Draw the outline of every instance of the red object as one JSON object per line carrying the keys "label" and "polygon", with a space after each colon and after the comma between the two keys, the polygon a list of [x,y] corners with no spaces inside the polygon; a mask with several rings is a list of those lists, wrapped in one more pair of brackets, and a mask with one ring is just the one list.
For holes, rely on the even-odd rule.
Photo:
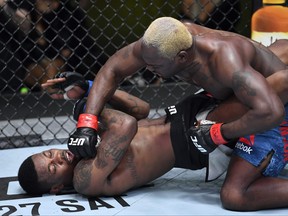
{"label": "red object", "polygon": [[96,116],[92,114],[82,113],[84,114],[80,114],[78,119],[77,128],[84,127],[88,127],[92,128],[96,130],[98,129],[98,120],[97,116]]}
{"label": "red object", "polygon": [[227,142],[227,140],[225,140],[221,132],[221,127],[223,123],[217,123],[213,125],[212,125],[210,129],[210,135],[213,141],[216,145],[226,144]]}

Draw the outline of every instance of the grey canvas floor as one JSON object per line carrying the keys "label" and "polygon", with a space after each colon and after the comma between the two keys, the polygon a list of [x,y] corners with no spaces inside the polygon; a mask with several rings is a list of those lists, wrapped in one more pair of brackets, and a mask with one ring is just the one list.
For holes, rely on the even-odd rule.
{"label": "grey canvas floor", "polygon": [[214,182],[204,183],[202,180],[204,176],[205,170],[194,171],[175,168],[163,176],[157,179],[145,187],[134,190],[120,196],[114,197],[100,197],[89,199],[81,195],[72,192],[61,195],[46,195],[39,197],[32,197],[26,196],[19,185],[16,177],[18,168],[23,160],[29,155],[52,147],[61,148],[66,148],[66,145],[57,145],[53,146],[29,147],[23,148],[0,150],[0,164],[1,168],[0,175],[0,215],[74,215],[173,215],[288,215],[288,208],[284,209],[259,211],[255,212],[235,212],[226,210],[221,207],[219,196],[219,192],[224,176]]}

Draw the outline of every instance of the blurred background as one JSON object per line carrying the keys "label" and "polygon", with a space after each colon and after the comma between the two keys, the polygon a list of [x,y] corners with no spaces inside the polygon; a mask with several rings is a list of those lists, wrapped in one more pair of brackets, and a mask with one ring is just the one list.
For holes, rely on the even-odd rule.
{"label": "blurred background", "polygon": [[[251,37],[251,18],[253,13],[262,6],[262,1],[236,0],[156,0],[152,1],[144,0],[121,0],[115,1],[90,0],[0,0],[0,117],[0,149],[66,143],[69,135],[75,128],[75,122],[72,117],[72,109],[75,101],[53,100],[42,90],[40,84],[53,77],[60,71],[73,71],[82,74],[87,79],[93,80],[97,72],[109,57],[117,50],[141,37],[151,21],[162,16],[171,16],[178,19],[189,19],[198,24],[212,28],[235,32],[248,37]],[[194,87],[173,79],[163,80],[142,68],[137,74],[124,80],[119,87],[149,102],[153,110],[149,117],[154,117],[160,114],[166,106],[171,105],[195,91]]]}

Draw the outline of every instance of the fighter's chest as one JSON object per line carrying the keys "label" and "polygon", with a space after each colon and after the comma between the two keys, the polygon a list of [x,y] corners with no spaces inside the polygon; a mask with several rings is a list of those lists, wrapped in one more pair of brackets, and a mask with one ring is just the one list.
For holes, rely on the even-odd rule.
{"label": "fighter's chest", "polygon": [[204,70],[199,70],[195,71],[192,73],[186,74],[182,73],[180,77],[179,75],[178,78],[186,82],[194,85],[204,89],[204,90],[208,92],[216,98],[220,99],[224,99],[231,95],[231,89],[230,89],[223,85],[220,81],[216,79],[214,74],[211,73],[214,73],[208,70],[204,67],[201,68]]}

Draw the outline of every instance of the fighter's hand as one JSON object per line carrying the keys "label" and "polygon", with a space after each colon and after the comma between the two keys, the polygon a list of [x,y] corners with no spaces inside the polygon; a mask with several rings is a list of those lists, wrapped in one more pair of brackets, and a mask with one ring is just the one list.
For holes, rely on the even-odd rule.
{"label": "fighter's hand", "polygon": [[96,146],[100,141],[100,137],[99,137],[97,132],[98,126],[98,121],[97,116],[90,114],[82,113],[84,114],[80,114],[77,125],[77,129],[76,130],[69,138],[68,143],[68,147],[71,152],[78,157],[87,158],[95,157],[97,152]]}
{"label": "fighter's hand", "polygon": [[194,123],[196,124],[190,128],[187,133],[189,137],[192,142],[196,147],[196,148],[204,154],[208,154],[214,150],[219,145],[228,143],[228,141],[224,139],[224,138],[221,132],[221,127],[223,123],[218,123],[207,120],[202,120]]}
{"label": "fighter's hand", "polygon": [[74,72],[64,72],[56,75],[54,79],[47,80],[46,82],[41,85],[43,89],[47,91],[53,99],[65,99],[76,100],[82,98],[87,92],[89,88],[89,82],[86,80],[84,78],[81,74]]}

